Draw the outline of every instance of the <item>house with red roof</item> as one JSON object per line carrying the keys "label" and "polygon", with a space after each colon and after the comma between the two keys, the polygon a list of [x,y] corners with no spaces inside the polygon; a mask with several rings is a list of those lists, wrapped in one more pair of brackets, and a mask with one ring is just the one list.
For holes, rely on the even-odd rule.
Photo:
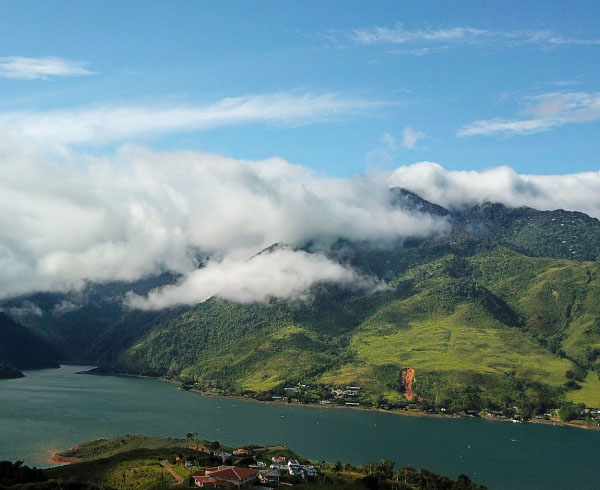
{"label": "house with red roof", "polygon": [[194,476],[194,482],[196,486],[204,488],[235,488],[240,489],[247,488],[256,482],[257,475],[257,471],[239,467],[231,466],[219,466],[217,467],[206,467],[204,476]]}

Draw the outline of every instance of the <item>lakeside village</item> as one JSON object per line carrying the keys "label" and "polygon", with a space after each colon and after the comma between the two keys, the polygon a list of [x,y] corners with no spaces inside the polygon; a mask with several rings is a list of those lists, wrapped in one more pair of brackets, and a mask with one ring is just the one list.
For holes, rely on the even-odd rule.
{"label": "lakeside village", "polygon": [[568,403],[558,408],[548,408],[541,413],[528,413],[516,406],[494,410],[479,406],[472,400],[463,400],[443,406],[439,406],[429,403],[414,392],[412,386],[414,379],[414,368],[402,370],[402,389],[397,403],[391,403],[380,395],[365,391],[360,386],[332,387],[325,385],[309,385],[300,383],[295,386],[280,387],[263,393],[248,392],[234,393],[213,386],[208,389],[200,390],[195,383],[180,382],[180,389],[194,391],[207,396],[240,396],[262,402],[268,402],[311,405],[318,405],[325,407],[378,409],[411,415],[433,415],[455,417],[481,417],[518,423],[529,421],[553,424],[567,424],[589,428],[600,428],[600,408],[588,408],[583,404]]}
{"label": "lakeside village", "polygon": [[[314,479],[318,476],[319,472],[312,464],[302,464],[296,459],[288,459],[282,455],[272,457],[268,469],[266,462],[256,457],[252,456],[248,450],[243,448],[238,448],[231,453],[198,446],[189,446],[190,449],[205,453],[220,459],[224,463],[231,463],[226,465],[205,468],[199,471],[193,471],[193,462],[188,460],[182,464],[191,471],[190,483],[200,488],[236,488],[240,489],[259,486],[272,488],[282,485],[290,485],[289,481],[306,481]],[[288,476],[296,478],[287,478],[283,483],[282,477]]]}

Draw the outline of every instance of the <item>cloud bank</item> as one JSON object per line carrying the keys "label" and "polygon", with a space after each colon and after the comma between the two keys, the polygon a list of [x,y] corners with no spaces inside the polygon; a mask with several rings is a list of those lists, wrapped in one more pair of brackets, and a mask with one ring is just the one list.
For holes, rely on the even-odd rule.
{"label": "cloud bank", "polygon": [[[64,291],[80,288],[88,281],[131,281],[165,271],[183,274],[185,286],[198,291],[197,301],[201,301],[209,289],[204,274],[196,275],[199,259],[209,257],[207,271],[239,270],[241,278],[247,270],[241,263],[276,242],[299,246],[312,239],[327,243],[342,237],[361,240],[383,240],[415,236],[426,236],[447,230],[445,222],[392,207],[385,178],[331,178],[276,158],[260,161],[243,161],[193,152],[155,152],[140,147],[124,146],[115,155],[100,157],[81,152],[71,152],[58,158],[0,135],[0,164],[3,169],[0,190],[0,298],[35,291]],[[287,268],[296,278],[294,284],[282,289],[292,295],[311,282],[300,270],[311,271],[312,281],[333,280],[347,281],[352,277],[333,263],[328,270],[323,257],[310,261],[299,252],[287,252],[296,256],[299,266]],[[286,266],[286,254],[270,256],[275,265]],[[264,298],[264,291],[240,284],[239,288],[247,287],[260,299]],[[225,296],[223,284],[215,284],[214,291]]]}
{"label": "cloud bank", "polygon": [[57,57],[47,57],[33,58],[14,56],[16,57],[0,57],[0,78],[19,79],[27,80],[38,79],[44,79],[54,77],[75,77],[91,75],[95,73],[85,68],[86,63],[79,61],[72,61]]}
{"label": "cloud bank", "polygon": [[450,209],[486,202],[499,202],[511,207],[526,206],[541,210],[563,209],[573,211],[580,211],[600,219],[600,172],[589,172],[561,175],[529,175],[517,174],[511,167],[503,166],[480,171],[462,171],[448,170],[434,162],[421,162],[408,166],[400,167],[393,171],[388,179],[389,185],[405,187],[426,199]]}
{"label": "cloud bank", "polygon": [[[193,304],[213,296],[244,303],[280,298],[304,298],[313,286],[323,281],[367,289],[379,288],[378,283],[318,253],[309,254],[296,248],[312,240],[325,246],[340,238],[377,241],[430,236],[450,231],[447,221],[391,206],[389,187],[398,186],[412,190],[428,200],[452,208],[488,201],[501,202],[509,206],[527,205],[539,209],[580,210],[600,219],[600,172],[555,176],[519,175],[507,166],[477,172],[450,171],[433,162],[423,162],[364,177],[333,178],[277,158],[258,161],[246,161],[195,152],[159,152],[127,144],[111,155],[100,156],[72,150],[62,154],[49,153],[0,133],[0,275],[0,299],[37,291],[76,291],[91,282],[132,281],[167,271],[181,275],[179,283],[151,292],[147,297],[127,296],[128,306],[153,310],[178,304]],[[78,307],[66,301],[56,306],[56,315]],[[274,250],[257,254],[275,243],[284,244]]]}
{"label": "cloud bank", "polygon": [[257,255],[248,260],[238,260],[227,258],[221,261],[210,262],[206,267],[191,272],[179,283],[154,290],[144,297],[129,293],[125,301],[131,308],[146,309],[160,309],[176,305],[193,305],[215,296],[230,301],[243,304],[258,302],[266,302],[273,298],[283,298],[306,299],[311,287],[317,283],[330,283],[343,284],[353,288],[372,290],[381,285],[375,280],[362,276],[352,269],[331,261],[322,255],[282,249]]}

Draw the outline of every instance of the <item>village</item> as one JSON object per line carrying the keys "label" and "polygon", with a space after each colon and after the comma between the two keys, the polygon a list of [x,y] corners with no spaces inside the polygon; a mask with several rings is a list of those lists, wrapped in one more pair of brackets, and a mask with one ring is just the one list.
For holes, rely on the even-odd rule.
{"label": "village", "polygon": [[[294,386],[287,386],[263,393],[242,393],[241,396],[263,402],[314,405],[329,407],[361,408],[383,410],[409,415],[424,415],[454,417],[481,417],[496,420],[503,420],[515,423],[530,422],[558,425],[563,424],[585,428],[600,429],[600,408],[588,408],[581,404],[567,403],[558,408],[548,408],[542,413],[529,413],[516,406],[506,407],[502,409],[471,408],[467,405],[463,407],[439,406],[429,403],[414,392],[412,386],[414,379],[414,369],[402,369],[402,390],[399,403],[391,403],[359,386],[331,387],[327,385],[311,385],[299,383]],[[198,390],[194,383],[188,384],[181,383],[180,389],[195,391],[207,396],[236,396],[236,394],[212,387],[207,390]]]}
{"label": "village", "polygon": [[[265,448],[239,448],[229,452],[221,450],[221,448],[205,447],[197,445],[190,445],[189,449],[210,455],[215,459],[219,459],[223,464],[218,466],[196,467],[191,459],[184,460],[177,457],[176,462],[189,472],[189,485],[204,488],[235,488],[239,489],[268,487],[275,488],[284,485],[291,486],[293,482],[305,482],[316,478],[320,472],[310,463],[302,464],[283,446],[272,446]],[[264,449],[278,453],[285,453],[289,456],[278,454],[269,459],[264,456]]]}

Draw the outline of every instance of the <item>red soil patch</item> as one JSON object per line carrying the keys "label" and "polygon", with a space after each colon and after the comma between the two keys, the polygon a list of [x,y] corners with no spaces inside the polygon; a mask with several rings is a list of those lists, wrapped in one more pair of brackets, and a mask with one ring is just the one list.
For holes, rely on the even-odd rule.
{"label": "red soil patch", "polygon": [[418,401],[422,401],[422,398],[418,397],[412,388],[412,384],[415,380],[415,372],[414,368],[408,368],[402,370],[402,381],[404,388],[404,395],[407,400],[411,401],[413,398],[417,398]]}
{"label": "red soil patch", "polygon": [[60,456],[58,452],[55,452],[49,461],[53,463],[58,463],[64,465],[72,464],[73,463],[77,462],[81,459],[80,458],[72,457],[66,457]]}

